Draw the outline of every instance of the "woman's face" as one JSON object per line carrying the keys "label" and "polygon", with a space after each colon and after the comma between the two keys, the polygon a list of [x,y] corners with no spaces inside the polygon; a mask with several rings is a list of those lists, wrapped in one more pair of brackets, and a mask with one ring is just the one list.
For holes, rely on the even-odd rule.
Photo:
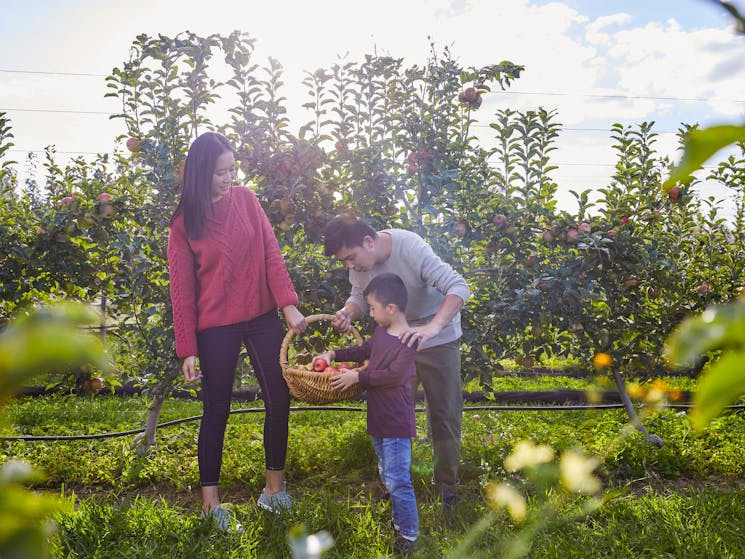
{"label": "woman's face", "polygon": [[215,170],[212,178],[211,189],[212,201],[215,202],[221,198],[227,193],[233,182],[235,175],[235,162],[233,153],[227,150],[216,159]]}

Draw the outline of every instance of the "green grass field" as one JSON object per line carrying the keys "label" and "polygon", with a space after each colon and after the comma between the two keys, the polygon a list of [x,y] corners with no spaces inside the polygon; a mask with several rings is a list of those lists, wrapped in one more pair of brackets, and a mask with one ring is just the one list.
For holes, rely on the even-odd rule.
{"label": "green grass field", "polygon": [[[278,518],[259,509],[254,502],[263,485],[262,413],[232,414],[227,431],[221,485],[224,500],[230,502],[247,531],[241,535],[221,535],[198,517],[199,495],[196,450],[197,421],[160,429],[156,448],[144,459],[129,449],[133,436],[100,440],[15,442],[0,443],[0,461],[10,457],[26,460],[45,472],[47,478],[35,488],[63,496],[74,504],[74,511],[59,516],[57,534],[51,538],[53,558],[135,558],[291,557],[286,535],[292,527],[303,526],[308,534],[327,529],[337,542],[324,558],[378,558],[392,554],[389,505],[373,506],[374,497],[381,492],[372,447],[365,432],[365,414],[355,411],[293,411],[291,419],[287,478],[297,504],[290,513]],[[569,517],[582,499],[572,499],[533,536],[527,556],[537,558],[660,557],[745,558],[745,483],[745,417],[738,411],[717,419],[703,435],[691,431],[684,411],[667,409],[645,419],[646,427],[666,441],[661,450],[645,442],[641,433],[618,437],[628,420],[623,410],[501,411],[467,409],[464,413],[462,488],[463,501],[451,515],[443,512],[430,486],[432,467],[424,414],[418,414],[420,437],[414,447],[413,475],[419,504],[422,535],[415,557],[505,557],[511,538],[521,531],[504,512],[490,510],[483,491],[487,482],[512,480],[533,500],[534,488],[504,470],[502,462],[516,442],[526,438],[552,446],[557,452],[577,446],[604,459],[598,470],[606,493],[616,492],[595,514]],[[100,395],[96,397],[62,396],[20,399],[10,405],[0,435],[66,435],[110,432],[143,427],[147,407],[141,399]],[[173,400],[166,403],[160,421],[200,415],[199,402]],[[261,403],[234,404],[234,410],[260,408]]]}

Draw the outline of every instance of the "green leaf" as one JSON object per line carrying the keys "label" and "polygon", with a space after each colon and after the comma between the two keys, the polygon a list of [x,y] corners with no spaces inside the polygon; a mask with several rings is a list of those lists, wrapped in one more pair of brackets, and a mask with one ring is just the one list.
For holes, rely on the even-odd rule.
{"label": "green leaf", "polygon": [[694,408],[691,413],[691,418],[694,428],[701,431],[729,405],[736,401],[740,395],[745,392],[745,351],[725,353],[700,379],[698,387],[693,399]]}
{"label": "green leaf", "polygon": [[665,350],[668,357],[673,363],[681,365],[692,365],[698,357],[711,350],[723,348],[732,348],[740,350],[745,346],[745,300],[740,299],[732,303],[712,306],[708,308],[700,315],[688,318],[681,323],[667,339]]}
{"label": "green leaf", "polygon": [[0,335],[0,404],[28,378],[42,371],[57,371],[85,363],[89,363],[104,369],[107,365],[104,351],[100,340],[80,329],[82,325],[95,324],[96,315],[92,310],[82,305],[70,304],[60,304],[38,309],[25,316],[14,320]]}
{"label": "green leaf", "polygon": [[682,160],[671,172],[670,176],[663,185],[664,191],[669,191],[677,182],[684,181],[692,173],[702,167],[703,163],[721,149],[733,143],[745,141],[745,126],[722,125],[701,129],[692,130],[688,133],[686,138]]}

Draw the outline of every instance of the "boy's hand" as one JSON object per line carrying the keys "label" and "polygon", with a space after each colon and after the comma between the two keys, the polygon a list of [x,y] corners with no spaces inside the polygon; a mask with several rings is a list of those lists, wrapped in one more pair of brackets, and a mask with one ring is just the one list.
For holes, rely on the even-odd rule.
{"label": "boy's hand", "polygon": [[330,378],[331,385],[334,389],[339,390],[344,390],[351,387],[359,382],[359,376],[358,371],[348,371],[334,376]]}
{"label": "boy's hand", "polygon": [[328,351],[314,357],[313,358],[311,363],[314,365],[314,371],[316,362],[317,361],[323,359],[328,367],[335,359],[335,351]]}

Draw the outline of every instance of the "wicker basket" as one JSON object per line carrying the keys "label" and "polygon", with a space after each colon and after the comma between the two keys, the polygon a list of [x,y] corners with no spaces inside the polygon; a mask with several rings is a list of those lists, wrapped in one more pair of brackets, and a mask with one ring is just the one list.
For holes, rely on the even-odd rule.
{"label": "wicker basket", "polygon": [[[300,401],[313,404],[326,404],[349,399],[359,396],[362,392],[362,387],[358,384],[344,390],[338,390],[331,387],[330,377],[340,374],[336,372],[317,372],[304,369],[296,368],[288,364],[288,351],[291,341],[295,335],[293,331],[289,330],[284,339],[280,351],[280,362],[285,380],[293,396]],[[331,321],[335,319],[335,315],[323,314],[306,316],[306,322],[311,323],[321,321]],[[361,345],[363,341],[361,336],[357,330],[352,328],[351,333],[357,345]],[[364,365],[350,370],[360,370]]]}

